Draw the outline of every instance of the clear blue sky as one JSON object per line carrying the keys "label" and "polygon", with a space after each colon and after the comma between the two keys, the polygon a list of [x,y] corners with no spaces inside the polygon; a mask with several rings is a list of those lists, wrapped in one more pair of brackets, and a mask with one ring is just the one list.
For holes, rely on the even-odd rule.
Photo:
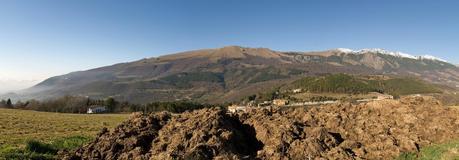
{"label": "clear blue sky", "polygon": [[230,45],[238,45],[252,47],[264,47],[284,51],[299,51],[322,50],[334,48],[382,48],[410,53],[415,55],[427,53],[459,64],[459,9],[459,1],[389,0],[311,0],[307,1],[267,0],[208,0],[204,1],[194,0],[167,0],[161,1],[117,0],[0,0],[0,55],[2,59],[0,66],[0,80],[41,80],[50,76],[112,64],[187,50],[206,48],[215,48]]}

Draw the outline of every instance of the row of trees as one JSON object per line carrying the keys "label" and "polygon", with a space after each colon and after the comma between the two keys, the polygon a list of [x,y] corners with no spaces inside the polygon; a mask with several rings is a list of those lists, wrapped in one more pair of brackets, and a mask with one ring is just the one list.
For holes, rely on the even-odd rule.
{"label": "row of trees", "polygon": [[6,99],[8,100],[1,100],[0,103],[0,107],[7,108],[12,108],[13,106],[11,99]]}
{"label": "row of trees", "polygon": [[135,104],[124,101],[123,102],[115,100],[114,98],[98,99],[93,99],[85,97],[65,96],[60,98],[51,100],[40,101],[36,100],[31,100],[24,102],[19,101],[13,104],[10,99],[6,100],[2,100],[0,103],[0,107],[7,108],[30,110],[42,111],[49,112],[72,113],[86,113],[87,109],[92,106],[103,106],[107,107],[108,112],[112,113],[131,112],[152,112],[167,111],[175,113],[183,112],[189,110],[199,109],[212,106],[211,105],[185,101],[163,102],[154,102],[146,104]]}

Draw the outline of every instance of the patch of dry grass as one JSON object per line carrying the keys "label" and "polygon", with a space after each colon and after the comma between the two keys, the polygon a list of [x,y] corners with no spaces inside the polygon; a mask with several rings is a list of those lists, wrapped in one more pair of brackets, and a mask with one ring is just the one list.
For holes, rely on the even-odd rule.
{"label": "patch of dry grass", "polygon": [[94,137],[103,127],[112,128],[116,126],[121,122],[127,119],[128,115],[126,114],[100,114],[96,115],[78,114],[69,114],[57,113],[41,112],[24,110],[4,109],[0,109],[0,146],[7,145],[15,147],[21,147],[27,140],[32,139],[39,140],[45,142],[49,142],[54,139],[73,136],[81,136]]}

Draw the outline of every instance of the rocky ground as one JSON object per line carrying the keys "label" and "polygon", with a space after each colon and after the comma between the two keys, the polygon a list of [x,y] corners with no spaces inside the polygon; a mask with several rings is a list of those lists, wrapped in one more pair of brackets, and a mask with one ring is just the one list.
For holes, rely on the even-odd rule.
{"label": "rocky ground", "polygon": [[391,159],[403,152],[414,152],[433,143],[439,143],[454,139],[459,138],[459,110],[444,107],[436,100],[430,97],[411,97],[398,100],[391,100],[377,101],[355,105],[348,103],[305,108],[288,108],[269,110],[259,109],[237,115],[227,114],[225,110],[216,108],[199,110],[176,115],[168,113],[157,113],[148,115],[136,114],[110,132],[105,128],[93,142],[73,152],[65,152],[61,153],[63,159],[191,159],[219,159],[223,160],[242,159],[273,159],[277,160],[290,159]]}

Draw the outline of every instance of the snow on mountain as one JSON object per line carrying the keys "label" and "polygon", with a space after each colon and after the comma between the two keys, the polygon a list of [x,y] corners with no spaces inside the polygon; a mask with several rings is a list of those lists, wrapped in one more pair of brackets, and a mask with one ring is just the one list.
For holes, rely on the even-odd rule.
{"label": "snow on mountain", "polygon": [[397,52],[389,51],[382,49],[378,48],[362,49],[358,50],[354,50],[346,48],[338,48],[334,50],[345,53],[357,54],[372,53],[376,54],[377,53],[394,56],[397,57],[414,59],[423,60],[431,60],[438,61],[447,62],[447,61],[440,58],[435,57],[430,55],[416,56],[411,55],[406,53],[401,52]]}
{"label": "snow on mountain", "polygon": [[424,55],[422,56],[418,56],[422,59],[437,60],[437,61],[448,62],[446,60],[436,57],[429,55]]}
{"label": "snow on mountain", "polygon": [[338,48],[335,50],[345,53],[351,53],[356,52],[354,50],[346,48]]}

